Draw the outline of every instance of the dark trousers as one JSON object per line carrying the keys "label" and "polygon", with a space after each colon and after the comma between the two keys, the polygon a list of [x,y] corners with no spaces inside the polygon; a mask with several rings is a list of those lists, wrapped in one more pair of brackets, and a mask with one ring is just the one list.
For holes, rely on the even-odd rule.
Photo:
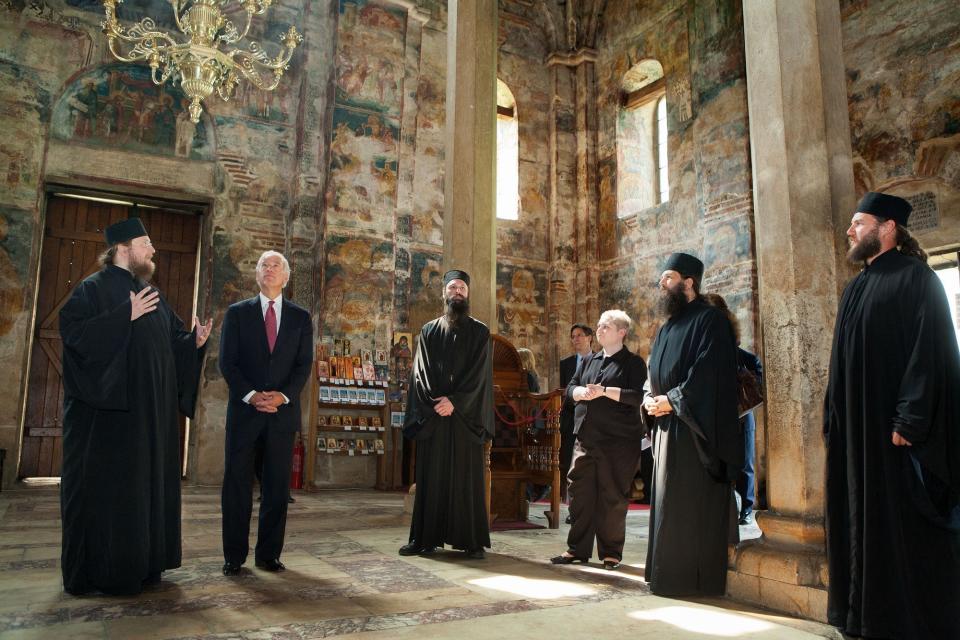
{"label": "dark trousers", "polygon": [[578,439],[574,445],[572,465],[568,477],[570,482],[569,487],[570,512],[573,521],[567,539],[568,552],[577,557],[591,558],[595,537],[598,558],[612,558],[621,559],[625,536],[625,523],[631,486],[641,452],[641,441],[615,441],[597,445],[587,445]]}
{"label": "dark trousers", "polygon": [[568,487],[568,475],[571,465],[575,440],[576,438],[574,434],[561,431],[561,441],[559,453],[559,467],[561,483],[561,495],[569,500]]}
{"label": "dark trousers", "polygon": [[280,432],[265,425],[256,438],[238,438],[227,432],[224,478],[222,490],[223,543],[225,561],[241,564],[246,560],[249,548],[249,532],[252,507],[252,484],[255,466],[256,448],[262,445],[263,455],[261,489],[262,498],[259,509],[257,542],[255,550],[255,560],[262,561],[279,559],[283,545],[289,493],[293,446],[296,432]]}
{"label": "dark trousers", "polygon": [[751,411],[741,421],[744,437],[744,446],[745,450],[744,467],[736,480],[736,490],[741,498],[740,518],[752,512],[755,501],[755,471],[754,467],[755,449],[755,418]]}

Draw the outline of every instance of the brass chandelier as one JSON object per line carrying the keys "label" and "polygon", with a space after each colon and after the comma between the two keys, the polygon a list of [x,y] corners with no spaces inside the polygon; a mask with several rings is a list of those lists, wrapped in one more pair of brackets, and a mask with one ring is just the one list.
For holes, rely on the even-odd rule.
{"label": "brass chandelier", "polygon": [[[178,27],[189,41],[181,43],[157,27],[155,21],[149,16],[125,30],[116,17],[116,6],[124,0],[103,0],[106,19],[101,25],[107,37],[110,51],[117,59],[127,62],[146,60],[150,67],[153,83],[160,85],[173,78],[191,101],[189,109],[192,122],[198,123],[203,108],[201,103],[216,91],[223,100],[231,100],[242,77],[260,89],[269,91],[277,87],[296,47],[303,38],[293,26],[280,38],[282,49],[276,57],[270,57],[257,42],[251,41],[247,50],[225,48],[242,40],[249,31],[253,16],[264,14],[274,0],[169,0]],[[223,8],[235,1],[246,11],[246,24],[242,31],[224,15]],[[129,49],[124,56],[121,49]]]}

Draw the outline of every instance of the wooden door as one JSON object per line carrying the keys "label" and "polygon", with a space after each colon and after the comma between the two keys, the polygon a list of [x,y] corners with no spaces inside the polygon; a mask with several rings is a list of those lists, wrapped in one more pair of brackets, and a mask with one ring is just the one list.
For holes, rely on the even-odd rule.
{"label": "wooden door", "polygon": [[[113,223],[134,215],[141,217],[156,249],[154,260],[157,266],[153,281],[186,325],[190,326],[195,295],[195,278],[200,218],[196,214],[55,196],[51,196],[48,202],[38,287],[36,318],[31,348],[32,353],[27,392],[27,404],[19,473],[20,477],[60,476],[63,402],[62,369],[62,349],[58,321],[59,312],[78,283],[101,267],[96,259],[105,248],[103,229]],[[181,462],[184,452],[185,419],[180,417]]]}

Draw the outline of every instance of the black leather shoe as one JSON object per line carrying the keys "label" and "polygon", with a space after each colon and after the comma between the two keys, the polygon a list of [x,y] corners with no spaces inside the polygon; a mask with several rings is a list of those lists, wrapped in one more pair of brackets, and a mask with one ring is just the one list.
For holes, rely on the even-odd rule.
{"label": "black leather shoe", "polygon": [[483,548],[479,548],[477,549],[465,551],[465,557],[468,559],[485,559],[485,552]]}
{"label": "black leather shoe", "polygon": [[740,525],[748,525],[753,524],[753,516],[752,512],[741,515],[739,522]]}
{"label": "black leather shoe", "polygon": [[550,562],[553,564],[563,565],[568,564],[578,563],[585,564],[590,560],[587,558],[583,558],[570,555],[570,556],[561,554],[550,558]]}
{"label": "black leather shoe", "polygon": [[279,572],[285,570],[285,565],[277,559],[271,559],[269,560],[259,560],[255,562],[255,567],[271,572]]}
{"label": "black leather shoe", "polygon": [[603,563],[605,570],[617,570],[621,565],[620,561],[610,560],[604,560]]}
{"label": "black leather shoe", "polygon": [[568,524],[573,524],[573,520],[572,515],[571,515],[567,514],[569,515],[565,518],[565,523]]}
{"label": "black leather shoe", "polygon": [[242,564],[238,563],[228,561],[224,563],[222,570],[224,576],[235,576],[240,573],[241,565]]}
{"label": "black leather shoe", "polygon": [[293,496],[289,496],[288,499],[288,503],[294,503],[296,502],[294,497]]}
{"label": "black leather shoe", "polygon": [[400,548],[399,555],[404,556],[427,555],[433,554],[436,550],[435,546],[427,547],[423,547],[415,542],[410,542]]}

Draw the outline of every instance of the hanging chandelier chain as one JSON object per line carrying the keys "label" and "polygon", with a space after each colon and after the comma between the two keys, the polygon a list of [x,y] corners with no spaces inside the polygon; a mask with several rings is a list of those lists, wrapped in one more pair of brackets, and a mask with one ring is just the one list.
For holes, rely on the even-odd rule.
{"label": "hanging chandelier chain", "polygon": [[[201,103],[215,91],[224,101],[232,98],[242,77],[261,90],[272,90],[277,87],[297,46],[302,42],[302,37],[293,26],[280,38],[281,51],[272,58],[257,41],[250,41],[246,49],[220,50],[220,46],[233,45],[246,38],[251,28],[253,16],[265,14],[274,0],[236,0],[247,16],[242,32],[224,13],[223,8],[235,0],[167,0],[172,10],[176,26],[190,41],[181,43],[157,27],[153,18],[147,17],[125,30],[116,16],[116,6],[124,0],[103,0],[106,20],[100,24],[107,37],[109,50],[114,57],[125,62],[145,61],[150,65],[152,81],[159,85],[172,78],[178,82],[191,101],[190,107],[191,119],[198,123],[202,108]],[[124,44],[129,50],[124,55]]]}

